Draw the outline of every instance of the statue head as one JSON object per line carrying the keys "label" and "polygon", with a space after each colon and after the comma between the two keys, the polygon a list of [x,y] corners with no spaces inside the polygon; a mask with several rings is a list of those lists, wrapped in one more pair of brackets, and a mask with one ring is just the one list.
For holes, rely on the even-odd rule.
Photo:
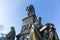
{"label": "statue head", "polygon": [[11,31],[15,31],[14,27],[11,27]]}
{"label": "statue head", "polygon": [[37,20],[36,20],[39,25],[41,25],[41,17],[37,17]]}
{"label": "statue head", "polygon": [[35,15],[35,12],[34,7],[35,6],[31,5],[27,7],[26,10],[28,12],[28,16]]}
{"label": "statue head", "polygon": [[45,25],[51,28],[55,25],[51,23],[46,23]]}
{"label": "statue head", "polygon": [[49,28],[47,29],[56,30],[54,26],[54,24],[50,23],[46,23],[45,25]]}

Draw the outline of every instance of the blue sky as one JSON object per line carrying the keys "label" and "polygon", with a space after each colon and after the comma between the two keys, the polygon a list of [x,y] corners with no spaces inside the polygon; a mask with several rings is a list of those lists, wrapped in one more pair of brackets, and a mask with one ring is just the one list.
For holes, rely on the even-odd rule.
{"label": "blue sky", "polygon": [[59,28],[60,24],[60,0],[0,0],[0,24],[2,24],[4,28],[2,31],[0,28],[0,33],[3,32],[5,34],[9,32],[11,26],[14,26],[16,31],[16,34],[20,33],[22,25],[22,19],[26,17],[27,16],[26,7],[30,5],[30,4],[34,5],[36,14],[36,16],[41,17],[42,17],[42,24],[44,24],[48,22],[50,22],[54,24],[57,32],[60,38],[60,29],[59,31],[60,27]]}

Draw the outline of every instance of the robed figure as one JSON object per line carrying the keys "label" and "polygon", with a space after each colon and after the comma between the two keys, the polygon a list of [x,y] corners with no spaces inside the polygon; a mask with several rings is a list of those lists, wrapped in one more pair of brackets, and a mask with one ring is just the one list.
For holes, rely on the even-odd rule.
{"label": "robed figure", "polygon": [[7,40],[15,40],[15,31],[14,27],[11,27],[11,31],[6,35]]}
{"label": "robed figure", "polygon": [[41,35],[38,31],[37,29],[38,27],[34,25],[33,24],[30,32],[30,40],[41,40]]}

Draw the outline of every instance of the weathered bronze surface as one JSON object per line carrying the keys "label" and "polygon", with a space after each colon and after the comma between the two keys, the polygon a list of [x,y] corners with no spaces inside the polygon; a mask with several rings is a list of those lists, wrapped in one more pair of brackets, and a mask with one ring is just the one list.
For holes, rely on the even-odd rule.
{"label": "weathered bronze surface", "polygon": [[28,17],[25,18],[21,21],[23,21],[22,26],[22,28],[21,33],[16,36],[17,38],[17,40],[59,40],[59,38],[57,34],[56,29],[55,29],[53,24],[51,23],[47,23],[44,25],[42,25],[41,21],[41,17],[36,17],[34,7],[35,6],[31,5],[26,8],[26,9],[28,13]]}

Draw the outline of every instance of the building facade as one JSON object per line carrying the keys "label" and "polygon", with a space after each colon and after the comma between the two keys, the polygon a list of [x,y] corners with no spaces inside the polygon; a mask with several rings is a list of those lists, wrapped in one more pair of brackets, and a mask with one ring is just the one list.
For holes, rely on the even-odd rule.
{"label": "building facade", "polygon": [[21,33],[16,36],[17,39],[15,40],[59,40],[58,36],[56,32],[56,29],[55,29],[53,24],[51,23],[47,23],[44,25],[42,25],[41,21],[41,17],[36,17],[35,10],[33,5],[29,5],[26,9],[27,13],[28,11],[28,16],[26,18],[22,19],[22,26]]}

